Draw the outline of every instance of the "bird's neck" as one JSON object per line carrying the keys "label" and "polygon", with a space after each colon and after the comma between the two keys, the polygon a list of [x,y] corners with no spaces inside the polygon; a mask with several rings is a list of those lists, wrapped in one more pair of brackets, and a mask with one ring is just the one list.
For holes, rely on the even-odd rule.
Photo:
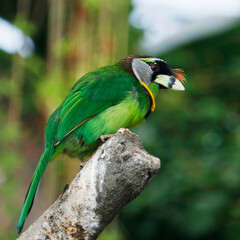
{"label": "bird's neck", "polygon": [[147,88],[147,90],[151,98],[151,105],[152,103],[151,108],[151,112],[154,111],[155,107],[155,99],[159,90],[159,88],[157,84],[153,83],[151,83]]}
{"label": "bird's neck", "polygon": [[152,83],[148,86],[151,91],[153,94],[156,99],[156,97],[159,91],[159,85],[153,82],[154,83]]}

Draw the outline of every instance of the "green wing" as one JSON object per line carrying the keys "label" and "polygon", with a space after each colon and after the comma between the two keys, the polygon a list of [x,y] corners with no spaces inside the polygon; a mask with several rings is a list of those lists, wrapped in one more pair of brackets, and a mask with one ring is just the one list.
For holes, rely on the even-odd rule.
{"label": "green wing", "polygon": [[[115,66],[101,68],[84,76],[76,83],[63,103],[62,103],[52,119],[56,121],[55,125],[51,122],[47,125],[52,126],[54,125],[55,145],[62,141],[65,137],[79,126],[88,120],[102,112],[108,108],[115,105],[119,103],[133,90],[134,86],[133,82],[136,81],[133,76],[128,73],[121,70]],[[55,129],[57,124],[57,130]],[[50,137],[46,137],[46,141],[47,139]]]}

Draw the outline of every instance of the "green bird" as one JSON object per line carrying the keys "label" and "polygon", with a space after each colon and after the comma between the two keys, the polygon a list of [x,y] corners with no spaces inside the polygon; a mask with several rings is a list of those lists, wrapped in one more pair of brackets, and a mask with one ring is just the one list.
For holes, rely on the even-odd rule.
{"label": "green bird", "polygon": [[155,98],[160,89],[184,90],[183,82],[185,78],[182,69],[170,69],[164,60],[148,56],[128,56],[114,65],[103,67],[88,73],[78,80],[71,90],[66,98],[49,118],[45,132],[45,150],[38,163],[26,195],[21,214],[17,228],[19,233],[21,233],[25,219],[30,211],[40,183],[42,175],[48,163],[61,153],[63,153],[73,158],[78,158],[83,160],[90,156],[102,143],[100,136],[114,133],[121,128],[129,128],[139,125],[144,122],[149,115],[155,108]]}

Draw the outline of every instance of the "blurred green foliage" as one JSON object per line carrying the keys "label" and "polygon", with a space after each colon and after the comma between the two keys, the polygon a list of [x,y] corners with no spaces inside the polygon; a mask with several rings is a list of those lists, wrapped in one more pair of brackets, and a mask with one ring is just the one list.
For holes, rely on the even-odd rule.
{"label": "blurred green foliage", "polygon": [[[117,221],[103,232],[99,239],[104,240],[162,239],[166,240],[197,239],[235,240],[240,239],[240,94],[240,24],[228,31],[207,39],[200,40],[159,56],[167,61],[172,68],[183,68],[187,76],[186,92],[161,91],[157,100],[156,110],[142,126],[134,130],[140,137],[147,150],[152,154],[160,158],[162,166],[158,176],[154,178],[138,198],[122,210]],[[33,38],[36,46],[35,52],[31,57],[24,59],[17,55],[8,55],[0,50],[0,225],[0,239],[8,240],[16,238],[16,226],[25,193],[44,144],[44,126],[50,114],[63,99],[75,81],[83,74],[94,68],[112,63],[128,54],[140,54],[137,44],[142,32],[128,25],[128,16],[131,9],[130,0],[120,1],[116,4],[109,0],[100,1],[92,0],[66,2],[59,0],[57,6],[55,1],[9,1],[5,0],[0,2],[0,15],[12,22]],[[26,224],[29,224],[55,199],[65,184],[71,180],[78,169],[78,163],[64,160],[50,164],[44,178],[47,179],[47,184],[42,183],[37,199],[40,204],[35,204]]]}
{"label": "blurred green foliage", "polygon": [[135,130],[140,136],[147,150],[161,159],[161,168],[160,172],[138,198],[126,207],[120,214],[120,222],[129,235],[129,239],[185,239],[222,239],[235,240],[240,239],[240,114],[240,70],[239,66],[240,60],[240,24],[229,31],[207,39],[201,40],[172,51],[162,56],[171,66],[183,68],[187,76],[186,91],[182,93],[170,92],[160,92],[157,104],[157,109],[143,126]]}

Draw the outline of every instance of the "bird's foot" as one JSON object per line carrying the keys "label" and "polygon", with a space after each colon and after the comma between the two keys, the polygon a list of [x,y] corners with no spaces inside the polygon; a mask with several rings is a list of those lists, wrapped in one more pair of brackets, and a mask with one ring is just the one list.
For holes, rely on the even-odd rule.
{"label": "bird's foot", "polygon": [[80,169],[83,169],[84,165],[85,167],[86,162],[87,161],[83,162],[79,165]]}
{"label": "bird's foot", "polygon": [[105,134],[107,135],[102,135],[100,138],[100,140],[104,143],[115,134]]}
{"label": "bird's foot", "polygon": [[66,184],[61,194],[62,196],[69,187],[69,184]]}

